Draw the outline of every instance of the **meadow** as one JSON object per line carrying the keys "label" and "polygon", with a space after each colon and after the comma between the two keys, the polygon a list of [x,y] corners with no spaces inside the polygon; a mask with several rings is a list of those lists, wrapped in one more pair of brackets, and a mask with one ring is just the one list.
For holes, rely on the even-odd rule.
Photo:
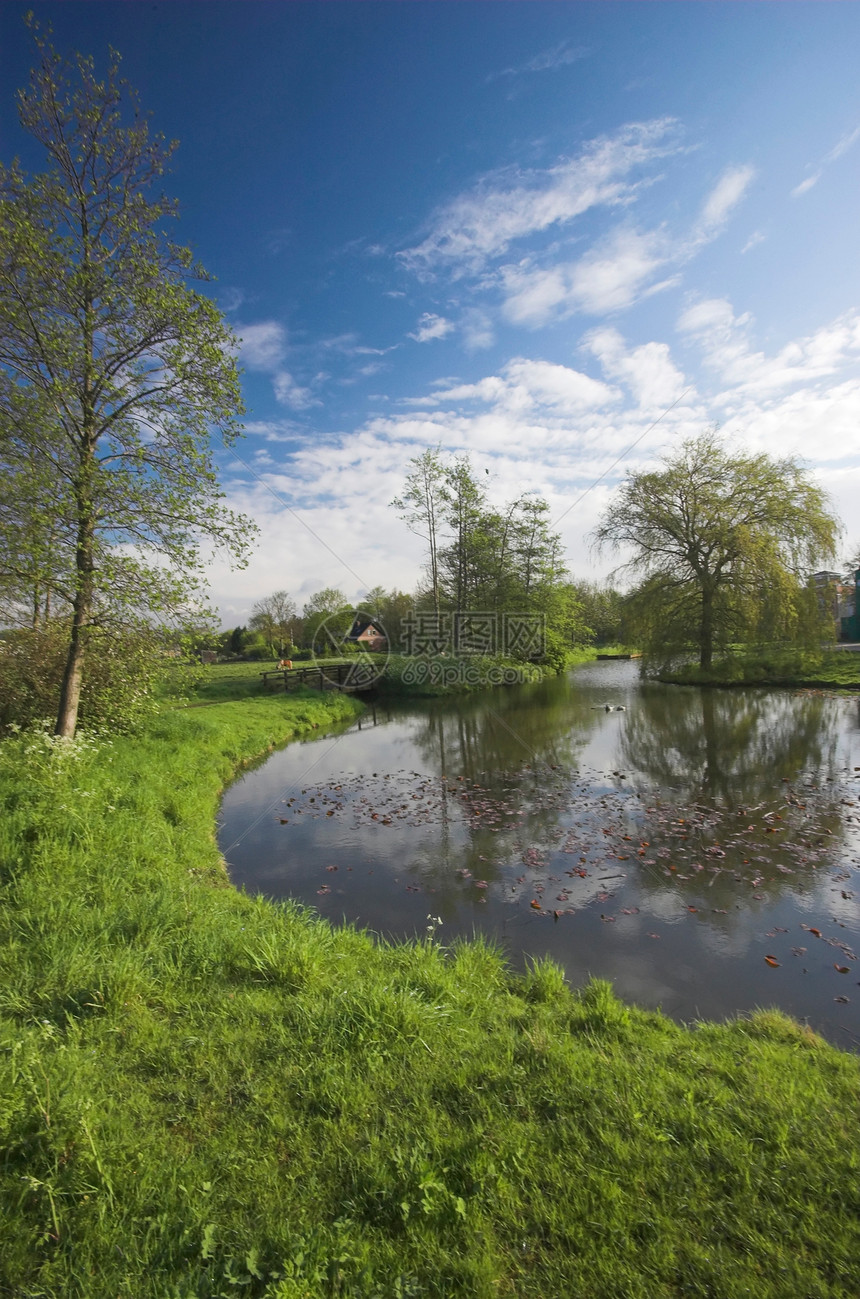
{"label": "meadow", "polygon": [[338,1297],[665,1299],[676,1296],[853,1299],[860,1293],[859,1063],[773,1009],[725,1024],[680,1024],[621,1003],[605,982],[570,989],[558,967],[543,961],[516,977],[498,953],[479,941],[449,945],[432,916],[424,940],[391,946],[351,927],[331,927],[309,910],[246,896],[230,887],[213,838],[220,792],[238,770],[279,744],[355,715],[361,704],[337,694],[259,695],[248,671],[205,677],[194,707],[165,706],[135,734],[62,743],[43,732],[15,734],[0,743],[0,1294],[11,1299],[311,1299]]}

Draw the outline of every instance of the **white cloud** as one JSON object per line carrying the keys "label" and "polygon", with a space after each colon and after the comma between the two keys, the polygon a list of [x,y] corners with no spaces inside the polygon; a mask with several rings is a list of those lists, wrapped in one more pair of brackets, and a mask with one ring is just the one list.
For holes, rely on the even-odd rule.
{"label": "white cloud", "polygon": [[236,332],[240,339],[240,359],[250,370],[272,371],[278,367],[286,355],[287,337],[286,331],[280,323],[271,320],[248,325],[235,325]]}
{"label": "white cloud", "polygon": [[230,313],[237,310],[241,306],[245,299],[245,292],[239,288],[226,286],[220,289],[218,293],[219,303],[223,311]]}
{"label": "white cloud", "polygon": [[613,389],[572,368],[539,360],[515,358],[504,367],[500,375],[489,376],[473,384],[458,385],[433,394],[424,403],[430,405],[447,405],[476,402],[490,404],[500,411],[525,411],[543,408],[550,411],[571,413],[604,406],[615,401],[617,395]]}
{"label": "white cloud", "polygon": [[469,352],[491,347],[496,339],[491,319],[485,311],[475,308],[465,311],[460,324],[464,345]]}
{"label": "white cloud", "polygon": [[415,332],[410,333],[409,337],[420,343],[443,338],[453,331],[454,325],[448,319],[426,311],[420,318]]}
{"label": "white cloud", "polygon": [[749,237],[740,252],[744,254],[750,251],[761,243],[765,241],[766,237],[762,232],[757,230]]}
{"label": "white cloud", "polygon": [[524,72],[538,72],[570,65],[588,56],[589,52],[588,48],[571,46],[566,40],[557,45],[537,54],[523,64],[517,66],[504,69],[487,77],[487,81],[490,82],[504,76],[516,76]]}
{"label": "white cloud", "polygon": [[606,375],[627,385],[641,408],[645,410],[664,409],[681,395],[685,387],[685,378],[671,360],[668,344],[651,341],[629,351],[621,334],[613,328],[598,328],[587,335],[583,341],[585,347],[598,358]]}
{"label": "white cloud", "polygon": [[699,229],[703,237],[710,237],[718,231],[727,220],[731,212],[742,199],[755,175],[755,169],[749,165],[730,167],[721,176],[703,205],[699,221]]}
{"label": "white cloud", "polygon": [[[755,394],[742,394],[736,410],[724,424],[723,429],[727,436],[735,436],[747,447],[780,456],[791,455],[815,462],[834,488],[839,489],[840,476],[850,472],[849,460],[856,461],[860,451],[860,377],[855,376],[842,383],[820,389],[813,385],[802,386],[789,393],[772,399],[769,395],[763,400]],[[845,494],[849,506],[842,517],[857,519],[856,497]]]}
{"label": "white cloud", "polygon": [[615,231],[578,261],[558,264],[547,269],[532,269],[528,262],[503,268],[502,278],[505,294],[503,312],[511,322],[537,328],[554,318],[563,318],[579,312],[597,315],[626,308],[641,297],[664,289],[677,282],[673,276],[655,283],[655,275],[670,261],[671,251],[663,232],[640,232],[626,227]]}
{"label": "white cloud", "polygon": [[824,159],[825,165],[835,161],[850,149],[860,138],[860,124],[851,131],[844,133],[833,149],[828,152]]}
{"label": "white cloud", "polygon": [[791,191],[791,197],[799,197],[806,193],[816,185],[823,175],[825,168],[843,156],[860,138],[860,124],[851,131],[844,133],[837,143],[824,157],[815,172],[797,185]]}
{"label": "white cloud", "polygon": [[279,420],[277,421],[244,421],[243,426],[245,433],[249,436],[261,437],[268,442],[293,442],[299,434],[299,427],[288,420]]}
{"label": "white cloud", "polygon": [[313,395],[309,389],[298,385],[288,371],[281,370],[274,375],[272,380],[275,396],[278,402],[295,410],[305,409],[321,403]]}
{"label": "white cloud", "polygon": [[811,190],[819,181],[823,173],[820,169],[800,183],[790,191],[791,197],[799,197]]}
{"label": "white cloud", "polygon": [[[375,583],[413,589],[423,562],[421,545],[387,504],[401,490],[413,455],[438,444],[446,454],[469,454],[498,505],[532,489],[548,500],[573,571],[582,576],[606,576],[611,563],[590,555],[587,537],[626,471],[652,466],[658,456],[717,420],[733,444],[777,456],[797,455],[811,463],[815,478],[833,493],[836,508],[856,535],[860,450],[860,312],[849,313],[767,355],[752,344],[753,318],[736,314],[728,300],[714,298],[688,304],[678,324],[683,336],[701,346],[714,377],[714,390],[706,399],[702,383],[655,424],[655,418],[683,392],[684,376],[666,341],[654,337],[632,347],[617,329],[601,326],[586,334],[581,345],[601,363],[605,383],[572,367],[521,355],[470,384],[450,379],[396,414],[372,416],[358,429],[291,449],[277,444],[292,428],[288,420],[254,426],[252,431],[267,437],[266,456],[257,460],[257,478],[227,473],[228,505],[255,516],[267,540],[248,570],[237,576],[216,565],[211,580],[218,601],[238,607],[286,584],[299,602],[324,585],[340,586],[352,600]],[[284,555],[289,554],[290,581],[283,580]]]}
{"label": "white cloud", "polygon": [[[271,377],[275,398],[281,404],[298,411],[321,404],[309,388],[301,386],[283,366],[288,350],[286,330],[278,321],[269,320],[254,324],[237,326],[237,333],[240,337],[240,358],[249,369],[268,373]],[[314,378],[316,383],[324,382],[329,376],[324,372],[319,372]]]}
{"label": "white cloud", "polygon": [[736,393],[749,391],[763,395],[791,385],[807,384],[836,374],[842,365],[860,356],[860,312],[851,312],[824,326],[807,337],[791,341],[772,356],[753,350],[749,338],[750,315],[735,317],[730,303],[722,299],[710,299],[693,305],[684,312],[678,322],[678,330],[696,339],[702,349],[704,362]]}
{"label": "white cloud", "polygon": [[543,171],[510,169],[488,175],[473,190],[457,197],[437,212],[425,241],[398,254],[405,267],[421,274],[446,266],[455,274],[479,271],[489,260],[503,254],[513,241],[566,224],[595,206],[615,206],[631,202],[638,188],[629,175],[637,168],[677,150],[674,119],[665,119],[625,125],[615,135],[599,137],[585,146],[577,158],[566,159]]}

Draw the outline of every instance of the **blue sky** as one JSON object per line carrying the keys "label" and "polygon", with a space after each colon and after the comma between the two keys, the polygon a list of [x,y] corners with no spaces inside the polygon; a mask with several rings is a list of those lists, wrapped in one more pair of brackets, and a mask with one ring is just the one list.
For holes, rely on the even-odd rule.
{"label": "blue sky", "polygon": [[[412,590],[420,575],[423,548],[388,505],[402,487],[409,459],[431,445],[469,455],[499,503],[531,490],[549,499],[575,577],[603,577],[613,562],[590,554],[587,536],[623,474],[673,449],[682,438],[717,422],[737,448],[801,456],[831,494],[846,530],[845,551],[860,542],[860,78],[860,5],[852,3],[543,3],[518,0],[288,3],[241,0],[33,4],[37,18],[52,24],[59,49],[79,48],[101,60],[113,44],[157,129],[181,142],[167,188],[181,203],[177,235],[218,280],[209,288],[242,338],[247,435],[235,456],[219,456],[229,502],[257,519],[262,533],[253,563],[240,574],[215,563],[211,589],[226,626],[244,620],[255,599],[285,587],[298,602],[328,584],[356,599],[373,584]],[[33,59],[20,4],[0,3],[0,154],[29,156],[15,119],[12,89],[23,84]]]}

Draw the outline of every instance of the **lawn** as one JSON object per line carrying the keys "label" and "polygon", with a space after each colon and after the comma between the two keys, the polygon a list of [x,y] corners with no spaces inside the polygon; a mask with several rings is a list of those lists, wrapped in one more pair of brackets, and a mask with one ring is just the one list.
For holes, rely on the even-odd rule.
{"label": "lawn", "polygon": [[515,978],[499,954],[480,942],[446,947],[433,923],[424,942],[389,946],[351,927],[332,928],[309,910],[248,897],[229,887],[213,835],[219,792],[235,772],[271,746],[353,717],[360,705],[339,694],[244,697],[159,713],[136,735],[69,745],[25,733],[0,743],[0,1295],[16,1299],[314,1299],[321,1298],[667,1299],[677,1296],[855,1299],[860,1290],[859,1063],[773,1010],[724,1025],[681,1025],[621,1003],[604,982],[573,990],[550,962]]}

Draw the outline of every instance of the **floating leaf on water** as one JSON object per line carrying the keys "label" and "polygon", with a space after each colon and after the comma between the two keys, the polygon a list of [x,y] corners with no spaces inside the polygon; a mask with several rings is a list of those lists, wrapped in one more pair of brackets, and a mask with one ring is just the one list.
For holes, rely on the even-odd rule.
{"label": "floating leaf on water", "polygon": [[814,927],[810,927],[807,931],[817,937],[822,937],[822,934],[820,930]]}
{"label": "floating leaf on water", "polygon": [[771,955],[766,955],[764,958],[766,962],[772,967],[779,968],[780,963]]}
{"label": "floating leaf on water", "polygon": [[531,899],[530,906],[534,909],[541,910],[541,903],[535,899]]}
{"label": "floating leaf on water", "polygon": [[837,964],[834,964],[834,969],[841,974],[845,974],[850,972],[850,967],[846,966],[841,966]]}

